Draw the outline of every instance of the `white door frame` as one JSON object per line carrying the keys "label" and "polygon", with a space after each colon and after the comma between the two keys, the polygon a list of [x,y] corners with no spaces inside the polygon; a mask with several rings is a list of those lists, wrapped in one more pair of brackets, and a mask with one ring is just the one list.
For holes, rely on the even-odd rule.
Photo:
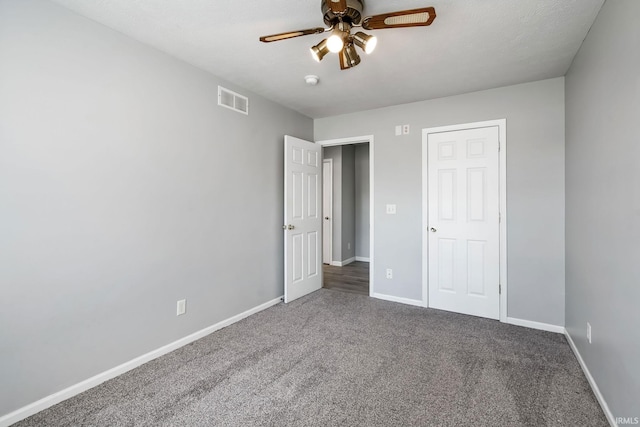
{"label": "white door frame", "polygon": [[507,323],[507,303],[507,216],[506,193],[506,148],[507,144],[506,131],[506,119],[494,120],[447,126],[436,127],[423,129],[422,136],[422,215],[423,219],[422,230],[422,302],[425,307],[429,307],[428,294],[428,240],[429,236],[428,227],[428,171],[426,166],[428,162],[428,150],[423,149],[430,134],[448,132],[486,127],[497,126],[499,130],[499,216],[500,222],[499,231],[500,235],[499,242],[500,250],[499,259],[500,285],[501,289],[500,298],[500,321]]}
{"label": "white door frame", "polygon": [[[331,265],[333,261],[333,222],[334,218],[333,205],[333,159],[322,159],[323,169],[323,209],[324,205],[326,189],[330,188],[331,196],[329,200],[329,213],[323,211],[323,239],[322,245],[323,251],[323,259],[324,257],[324,249],[327,242],[324,241],[325,233],[325,226],[328,221],[329,232],[325,234],[329,236],[328,248],[329,254],[329,264]],[[326,163],[330,170],[330,180],[328,184],[324,179],[324,169]],[[324,219],[329,214],[329,220]]]}
{"label": "white door frame", "polygon": [[374,250],[374,135],[366,135],[364,136],[360,136],[327,140],[317,141],[315,142],[324,147],[331,146],[348,145],[352,144],[365,143],[369,143],[369,165],[370,195],[370,251],[369,256],[370,260],[369,279],[369,294],[372,298],[374,295]]}

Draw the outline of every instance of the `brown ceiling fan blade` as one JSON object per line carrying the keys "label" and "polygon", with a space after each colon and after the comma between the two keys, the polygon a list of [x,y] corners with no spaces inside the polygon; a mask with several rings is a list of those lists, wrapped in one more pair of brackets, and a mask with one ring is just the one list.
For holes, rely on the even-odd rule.
{"label": "brown ceiling fan blade", "polygon": [[347,1],[345,0],[326,0],[327,5],[331,11],[335,14],[340,14],[344,13],[347,9]]}
{"label": "brown ceiling fan blade", "polygon": [[267,43],[272,42],[303,36],[308,35],[321,33],[325,32],[325,28],[318,27],[318,28],[309,29],[282,33],[266,36],[260,37],[260,41]]}
{"label": "brown ceiling fan blade", "polygon": [[435,9],[431,7],[424,8],[400,11],[377,15],[365,18],[362,24],[362,27],[368,30],[409,27],[426,26],[430,25],[436,17]]}

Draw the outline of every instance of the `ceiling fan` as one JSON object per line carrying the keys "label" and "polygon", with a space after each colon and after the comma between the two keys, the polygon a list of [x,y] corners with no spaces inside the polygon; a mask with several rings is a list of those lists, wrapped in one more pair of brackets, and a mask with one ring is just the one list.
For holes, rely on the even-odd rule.
{"label": "ceiling fan", "polygon": [[358,46],[368,54],[374,50],[377,43],[377,38],[359,31],[351,35],[351,29],[360,27],[367,30],[424,26],[430,25],[436,17],[435,8],[429,7],[393,12],[362,18],[362,11],[364,7],[364,0],[321,0],[321,6],[324,22],[329,28],[320,27],[303,30],[281,33],[260,37],[260,41],[267,43],[308,35],[331,32],[330,36],[311,48],[311,52],[314,59],[319,62],[330,52],[338,53],[342,70],[354,67],[360,63],[360,58],[354,46]]}

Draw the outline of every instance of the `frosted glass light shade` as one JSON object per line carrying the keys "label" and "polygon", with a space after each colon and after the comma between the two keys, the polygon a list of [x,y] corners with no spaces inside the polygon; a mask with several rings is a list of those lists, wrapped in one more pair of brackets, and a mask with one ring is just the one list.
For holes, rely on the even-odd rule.
{"label": "frosted glass light shade", "polygon": [[344,43],[343,38],[339,35],[334,33],[334,34],[330,36],[327,40],[327,46],[329,50],[330,51],[334,53],[340,52],[343,48],[344,47]]}

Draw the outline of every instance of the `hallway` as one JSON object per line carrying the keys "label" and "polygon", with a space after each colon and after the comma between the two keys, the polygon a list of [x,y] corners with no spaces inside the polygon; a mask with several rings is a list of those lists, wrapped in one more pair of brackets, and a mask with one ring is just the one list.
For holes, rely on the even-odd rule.
{"label": "hallway", "polygon": [[323,283],[324,288],[365,295],[369,296],[369,262],[357,261],[342,267],[333,266],[325,264],[323,266],[323,272],[324,276]]}

